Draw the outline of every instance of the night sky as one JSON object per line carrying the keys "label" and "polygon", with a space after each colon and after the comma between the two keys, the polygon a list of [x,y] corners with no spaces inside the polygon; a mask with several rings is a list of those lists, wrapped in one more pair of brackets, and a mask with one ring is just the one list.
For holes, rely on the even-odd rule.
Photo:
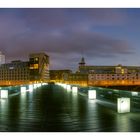
{"label": "night sky", "polygon": [[40,52],[46,52],[50,57],[50,69],[69,69],[76,70],[79,62],[82,56],[84,56],[85,60],[88,65],[115,65],[119,64],[126,65],[140,65],[140,9],[77,9],[38,9],[4,9],[0,8],[0,49],[6,56],[6,61],[8,62],[19,59],[28,60],[29,53]]}

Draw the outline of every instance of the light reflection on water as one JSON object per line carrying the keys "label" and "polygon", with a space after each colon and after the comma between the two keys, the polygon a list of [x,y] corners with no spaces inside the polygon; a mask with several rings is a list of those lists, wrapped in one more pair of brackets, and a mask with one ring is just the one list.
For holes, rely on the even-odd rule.
{"label": "light reflection on water", "polygon": [[[139,113],[136,114],[134,113],[118,114],[115,106],[111,107],[114,104],[105,102],[107,101],[101,100],[103,101],[95,100],[89,100],[87,96],[77,93],[68,92],[65,90],[58,89],[54,87],[43,90],[37,90],[34,92],[30,92],[22,93],[18,95],[14,96],[9,99],[0,99],[0,122],[3,123],[7,127],[11,126],[11,130],[16,129],[14,130],[23,131],[42,130],[46,131],[51,130],[57,131],[61,130],[65,131],[66,130],[70,131],[73,130],[77,131],[106,132],[129,132],[136,130],[140,130],[139,126],[136,126],[137,122],[140,122]],[[42,127],[42,129],[38,127]],[[1,127],[0,130],[1,132]]]}
{"label": "light reflection on water", "polygon": [[0,126],[2,126],[1,129],[1,131],[3,131],[7,130],[7,126],[4,125],[8,122],[8,116],[7,118],[8,114],[8,99],[0,99]]}
{"label": "light reflection on water", "polygon": [[0,99],[0,110],[2,114],[3,114],[7,113],[8,109],[8,99]]}
{"label": "light reflection on water", "polygon": [[127,132],[131,131],[131,127],[130,123],[129,114],[128,113],[124,114],[117,114],[116,117],[116,125],[115,123],[117,131],[120,132]]}

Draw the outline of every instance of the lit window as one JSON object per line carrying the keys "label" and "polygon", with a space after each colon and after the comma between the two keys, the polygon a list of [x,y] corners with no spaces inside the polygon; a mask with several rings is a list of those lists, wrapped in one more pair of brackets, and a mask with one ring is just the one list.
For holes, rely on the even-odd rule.
{"label": "lit window", "polygon": [[34,64],[34,69],[38,69],[38,64]]}
{"label": "lit window", "polygon": [[34,69],[33,65],[30,65],[30,69]]}
{"label": "lit window", "polygon": [[124,69],[121,69],[121,73],[124,74]]}

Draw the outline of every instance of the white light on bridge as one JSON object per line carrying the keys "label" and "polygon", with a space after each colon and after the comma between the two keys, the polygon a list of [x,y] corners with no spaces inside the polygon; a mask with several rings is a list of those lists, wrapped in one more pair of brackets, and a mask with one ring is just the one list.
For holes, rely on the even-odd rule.
{"label": "white light on bridge", "polygon": [[118,98],[117,103],[117,107],[118,113],[125,113],[130,112],[130,98]]}
{"label": "white light on bridge", "polygon": [[66,90],[67,87],[67,84],[63,84],[63,86]]}
{"label": "white light on bridge", "polygon": [[29,91],[31,91],[32,93],[33,89],[33,85],[29,85]]}
{"label": "white light on bridge", "polygon": [[96,90],[88,90],[88,98],[91,99],[96,99]]}
{"label": "white light on bridge", "polygon": [[138,92],[132,92],[132,96],[138,96]]}
{"label": "white light on bridge", "polygon": [[59,85],[66,89],[68,87],[66,86],[68,85],[64,84]]}
{"label": "white light on bridge", "polygon": [[67,85],[67,91],[71,91],[71,85]]}
{"label": "white light on bridge", "polygon": [[41,87],[41,83],[39,83],[38,82],[37,87]]}
{"label": "white light on bridge", "polygon": [[72,91],[73,93],[77,93],[78,91],[78,87],[72,87]]}
{"label": "white light on bridge", "polygon": [[20,89],[21,93],[25,93],[26,91],[26,87],[21,87],[21,91]]}
{"label": "white light on bridge", "polygon": [[48,83],[42,83],[42,85],[48,85]]}
{"label": "white light on bridge", "polygon": [[33,87],[36,88],[37,88],[37,84],[34,84]]}
{"label": "white light on bridge", "polygon": [[0,91],[1,99],[5,99],[8,98],[8,90],[2,90]]}

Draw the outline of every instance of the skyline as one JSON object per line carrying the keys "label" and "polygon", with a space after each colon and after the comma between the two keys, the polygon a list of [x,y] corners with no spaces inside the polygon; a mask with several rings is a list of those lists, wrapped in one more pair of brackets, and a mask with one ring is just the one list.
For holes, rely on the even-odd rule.
{"label": "skyline", "polygon": [[140,42],[139,39],[140,31],[139,27],[140,19],[139,20],[140,13],[140,9],[132,8],[128,9],[119,9],[111,8],[113,9],[91,8],[76,8],[78,9],[70,8],[71,9],[66,8],[62,9],[54,8],[49,8],[41,9],[37,8],[31,9],[23,8],[25,9],[14,8],[10,9],[0,9],[0,51],[6,55],[6,62],[11,62],[9,61],[19,59],[28,60],[28,54],[33,52],[46,52],[50,57],[50,61],[51,69],[69,69],[76,70],[77,66],[80,61],[82,56],[84,56],[85,60],[88,65],[115,65],[119,64],[126,65],[140,65],[139,57],[139,53],[140,49],[139,46]]}

